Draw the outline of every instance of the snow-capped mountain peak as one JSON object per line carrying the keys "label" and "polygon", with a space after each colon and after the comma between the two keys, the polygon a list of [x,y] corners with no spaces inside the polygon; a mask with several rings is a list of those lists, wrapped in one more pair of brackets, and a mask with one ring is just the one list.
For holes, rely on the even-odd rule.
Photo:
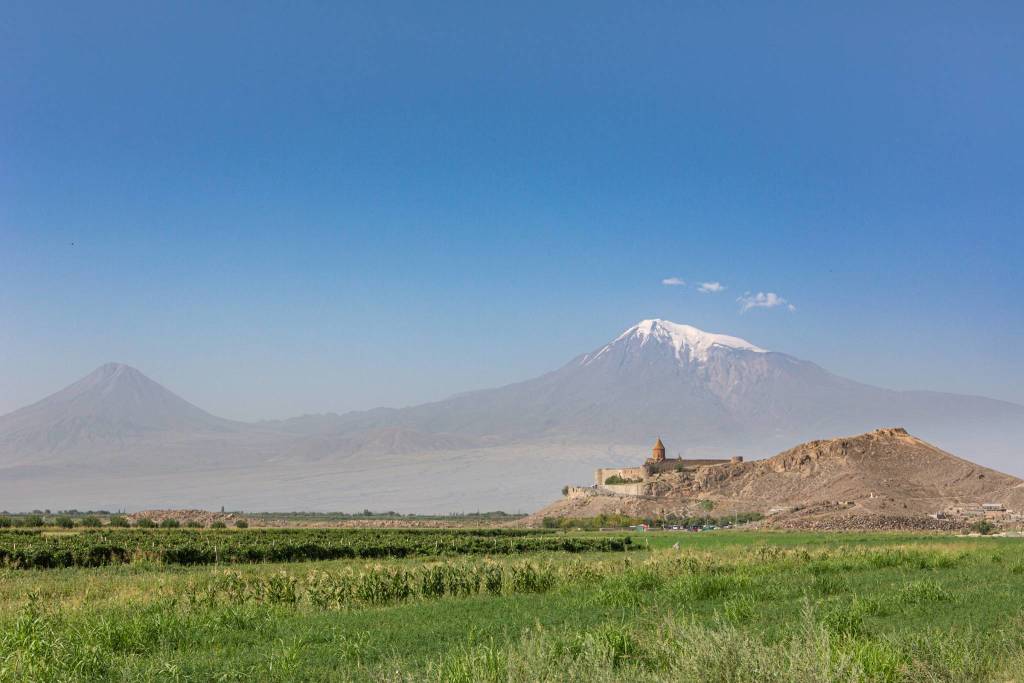
{"label": "snow-capped mountain peak", "polygon": [[641,348],[651,343],[671,345],[677,359],[701,362],[706,361],[712,348],[719,347],[765,354],[767,350],[758,347],[743,339],[728,335],[706,332],[695,327],[660,319],[647,319],[642,321],[626,330],[614,340],[595,353],[584,358],[582,364],[586,365],[596,360],[615,346],[624,343],[637,343]]}

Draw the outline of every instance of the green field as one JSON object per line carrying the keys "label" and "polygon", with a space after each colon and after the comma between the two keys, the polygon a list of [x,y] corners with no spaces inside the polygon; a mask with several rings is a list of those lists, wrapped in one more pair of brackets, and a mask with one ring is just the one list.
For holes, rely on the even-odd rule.
{"label": "green field", "polygon": [[117,529],[107,528],[76,531],[19,530],[0,532],[0,566],[21,569],[44,569],[105,566],[142,561],[176,565],[233,564],[348,559],[361,559],[524,554],[545,551],[578,552],[624,550],[630,539],[622,536],[572,536],[540,530],[491,528],[485,529],[258,529],[251,530]]}
{"label": "green field", "polygon": [[[396,681],[967,681],[1024,679],[1024,539],[892,534],[793,534],[736,532],[635,534],[628,550],[587,551],[578,542],[611,538],[597,533],[528,535],[520,538],[572,540],[577,553],[535,547],[524,553],[449,550],[404,558],[378,557],[281,563],[180,565],[143,553],[122,564],[92,568],[0,569],[0,681],[180,680],[185,681],[391,680]],[[235,534],[234,542],[266,543],[258,531],[135,530],[105,533],[145,534],[150,545],[163,534]],[[345,531],[336,539],[373,545],[380,533]]]}

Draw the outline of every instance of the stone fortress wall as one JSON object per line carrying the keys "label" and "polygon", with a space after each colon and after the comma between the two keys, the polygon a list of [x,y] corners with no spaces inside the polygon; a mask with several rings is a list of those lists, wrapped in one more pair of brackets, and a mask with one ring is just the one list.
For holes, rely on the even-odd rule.
{"label": "stone fortress wall", "polygon": [[685,458],[673,459],[668,459],[656,462],[648,462],[642,468],[647,476],[662,472],[682,470],[690,470],[703,467],[714,466],[738,462],[742,462],[742,457],[734,456],[735,457],[724,459],[689,459]]}
{"label": "stone fortress wall", "polygon": [[624,479],[643,479],[645,476],[644,467],[631,467],[629,468],[600,468],[595,471],[595,485],[600,486],[604,486],[607,479],[613,476],[618,476]]}

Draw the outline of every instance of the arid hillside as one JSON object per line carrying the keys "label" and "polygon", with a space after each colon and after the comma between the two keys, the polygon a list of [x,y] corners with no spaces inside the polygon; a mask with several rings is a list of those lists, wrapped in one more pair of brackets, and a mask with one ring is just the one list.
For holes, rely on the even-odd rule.
{"label": "arid hillside", "polygon": [[1016,510],[1024,509],[1024,480],[963,460],[907,433],[903,428],[887,428],[856,436],[807,442],[765,460],[736,463],[656,475],[647,483],[644,498],[601,495],[594,495],[558,501],[533,516],[588,516],[617,511],[629,514],[693,514],[699,511],[699,501],[711,501],[720,513],[802,508],[780,516],[822,514],[858,517],[866,515],[922,517],[945,509],[995,502]]}

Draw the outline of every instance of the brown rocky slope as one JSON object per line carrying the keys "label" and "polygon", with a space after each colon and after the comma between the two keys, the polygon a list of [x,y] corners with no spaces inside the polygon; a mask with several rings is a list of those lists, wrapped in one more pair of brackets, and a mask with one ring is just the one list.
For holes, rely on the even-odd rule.
{"label": "brown rocky slope", "polygon": [[911,435],[901,428],[886,428],[855,436],[807,442],[765,460],[726,464],[691,471],[663,473],[649,480],[642,498],[596,495],[560,500],[528,518],[535,522],[546,516],[584,517],[613,512],[636,515],[700,514],[699,501],[713,500],[717,514],[746,511],[790,510],[778,516],[779,523],[797,516],[813,515],[824,520],[839,517],[858,521],[857,527],[869,527],[871,518],[927,518],[928,513],[994,501],[1016,510],[1024,509],[1024,480],[963,460]]}

